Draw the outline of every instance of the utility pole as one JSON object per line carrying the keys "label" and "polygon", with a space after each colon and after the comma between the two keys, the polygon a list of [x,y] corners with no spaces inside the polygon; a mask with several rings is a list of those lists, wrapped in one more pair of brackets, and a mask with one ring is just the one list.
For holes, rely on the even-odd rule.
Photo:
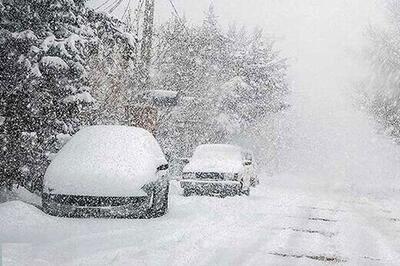
{"label": "utility pole", "polygon": [[[143,26],[143,30],[140,50],[139,67],[140,72],[139,81],[139,90],[143,93],[150,89],[150,75],[149,75],[151,63],[153,31],[154,25],[154,12],[155,0],[144,0],[145,6],[144,5]],[[140,104],[132,102],[132,103],[126,106],[125,115],[126,113],[126,121],[129,126],[134,126],[143,128],[156,135],[157,126],[158,110],[151,106],[144,104]]]}
{"label": "utility pole", "polygon": [[153,37],[154,18],[154,14],[155,0],[145,0],[144,20],[143,23],[143,31],[141,47],[141,58],[142,70],[141,68],[142,73],[140,83],[140,89],[144,91],[149,89],[150,82],[150,78],[149,74],[151,62],[152,41]]}

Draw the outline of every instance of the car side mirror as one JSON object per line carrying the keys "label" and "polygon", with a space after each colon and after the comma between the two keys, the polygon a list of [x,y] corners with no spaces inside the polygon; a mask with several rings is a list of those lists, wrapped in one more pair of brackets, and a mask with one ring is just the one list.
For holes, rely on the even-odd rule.
{"label": "car side mirror", "polygon": [[159,165],[161,166],[157,167],[157,171],[161,171],[168,170],[169,169],[169,165],[167,164],[162,164],[164,165]]}
{"label": "car side mirror", "polygon": [[244,166],[251,166],[252,165],[252,161],[250,160],[245,160],[243,163]]}

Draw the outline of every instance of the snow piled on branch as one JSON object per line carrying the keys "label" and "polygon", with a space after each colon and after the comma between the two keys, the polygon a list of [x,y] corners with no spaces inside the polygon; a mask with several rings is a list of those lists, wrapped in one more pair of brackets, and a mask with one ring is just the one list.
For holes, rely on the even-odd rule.
{"label": "snow piled on branch", "polygon": [[24,30],[26,31],[16,32],[12,33],[12,36],[14,39],[23,40],[37,41],[38,38],[36,36],[33,31],[29,30]]}
{"label": "snow piled on branch", "polygon": [[80,102],[91,103],[95,102],[95,100],[91,95],[90,93],[85,91],[85,92],[80,93],[66,97],[63,101],[65,103],[69,103]]}
{"label": "snow piled on branch", "polygon": [[40,61],[42,65],[46,67],[50,67],[55,68],[59,70],[69,70],[69,67],[65,61],[59,57],[55,56],[44,56]]}

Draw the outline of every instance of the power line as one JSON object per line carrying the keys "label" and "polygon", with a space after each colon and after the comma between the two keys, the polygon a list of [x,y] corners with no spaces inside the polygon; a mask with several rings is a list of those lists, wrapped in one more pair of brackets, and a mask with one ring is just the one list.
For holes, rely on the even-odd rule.
{"label": "power line", "polygon": [[[95,9],[96,11],[102,9],[109,13],[113,13],[125,0],[107,0],[105,1],[97,7]],[[132,0],[128,0],[127,3],[126,8],[125,6],[124,11],[120,19],[122,22],[129,12],[131,8]],[[139,0],[138,3],[138,8],[141,8],[142,6],[142,0]]]}
{"label": "power line", "polygon": [[128,11],[129,13],[130,11],[131,0],[129,0],[127,5],[121,18],[121,20],[122,22],[126,14],[128,14],[129,17]]}
{"label": "power line", "polygon": [[118,1],[120,0],[114,0],[114,1],[107,5],[104,9],[106,12],[110,13],[109,9],[116,4],[118,4]]}
{"label": "power line", "polygon": [[172,8],[176,16],[179,20],[181,20],[180,16],[177,10],[175,4],[171,1],[173,0],[168,0],[171,5]]}
{"label": "power line", "polygon": [[172,0],[168,0],[174,12],[175,17],[176,17],[181,25],[182,25],[188,36],[190,36],[189,32],[183,20],[179,14],[179,13],[175,5]]}
{"label": "power line", "polygon": [[179,13],[175,6],[174,2],[171,1],[173,0],[168,0],[168,1],[171,5],[173,12],[174,10],[175,15],[178,19],[181,24],[183,24],[183,21],[179,15]]}
{"label": "power line", "polygon": [[109,13],[110,13],[114,12],[117,7],[121,5],[120,4],[125,0],[117,0],[116,4],[111,8],[110,7]]}
{"label": "power line", "polygon": [[95,8],[96,11],[100,9],[104,6],[111,1],[113,0],[106,0],[106,1],[102,3],[102,4]]}

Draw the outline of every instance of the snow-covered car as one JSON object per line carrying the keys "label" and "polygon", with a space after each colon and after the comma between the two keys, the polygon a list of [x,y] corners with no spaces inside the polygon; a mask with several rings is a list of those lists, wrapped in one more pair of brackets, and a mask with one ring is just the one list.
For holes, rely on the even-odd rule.
{"label": "snow-covered car", "polygon": [[202,195],[216,195],[224,197],[244,194],[249,196],[250,192],[250,182],[251,176],[248,168],[251,167],[252,162],[245,159],[243,151],[240,147],[226,144],[205,144],[197,147],[194,152],[193,156],[183,170],[181,185],[185,196],[189,196],[193,194]]}
{"label": "snow-covered car", "polygon": [[122,126],[91,126],[83,129],[76,133],[68,143],[61,149],[53,160],[45,173],[42,197],[42,206],[44,211],[51,215],[69,217],[100,217],[123,218],[149,218],[161,216],[167,212],[168,206],[168,200],[169,182],[167,176],[168,164],[162,151],[155,138],[147,131],[141,128]]}

